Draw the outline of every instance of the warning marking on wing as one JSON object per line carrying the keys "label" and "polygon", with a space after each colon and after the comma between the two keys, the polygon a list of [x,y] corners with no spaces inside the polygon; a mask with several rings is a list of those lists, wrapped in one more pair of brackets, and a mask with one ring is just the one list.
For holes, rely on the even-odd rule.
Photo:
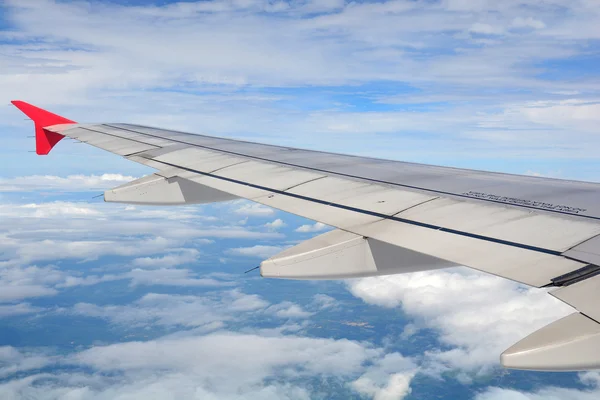
{"label": "warning marking on wing", "polygon": [[568,213],[577,214],[587,211],[586,209],[568,206],[564,205],[560,205],[544,202],[521,199],[479,192],[470,191],[462,194],[465,196],[486,200],[522,206],[542,209]]}

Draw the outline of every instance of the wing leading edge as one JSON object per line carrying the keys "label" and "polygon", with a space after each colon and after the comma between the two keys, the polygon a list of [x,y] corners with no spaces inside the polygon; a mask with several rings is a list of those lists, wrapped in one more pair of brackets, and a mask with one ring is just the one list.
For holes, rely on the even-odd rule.
{"label": "wing leading edge", "polygon": [[262,276],[297,279],[330,279],[391,274],[463,265],[533,286],[555,288],[550,293],[579,311],[532,334],[505,352],[501,359],[505,366],[519,369],[566,370],[600,368],[600,352],[589,349],[600,349],[600,312],[597,307],[600,285],[600,211],[600,184],[539,178],[432,166],[266,145],[128,124],[79,124],[18,100],[15,105],[34,121],[36,129],[36,149],[38,154],[47,154],[62,137],[67,136],[156,169],[157,173],[106,192],[104,200],[140,204],[174,205],[224,201],[240,197],[325,223],[338,228],[285,251],[260,264]]}

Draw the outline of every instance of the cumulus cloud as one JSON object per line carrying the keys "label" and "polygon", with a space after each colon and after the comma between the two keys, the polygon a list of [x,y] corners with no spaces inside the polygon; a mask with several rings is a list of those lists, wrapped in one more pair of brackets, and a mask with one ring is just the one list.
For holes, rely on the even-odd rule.
{"label": "cumulus cloud", "polygon": [[20,351],[10,346],[0,346],[0,377],[5,378],[13,374],[20,372],[42,368],[54,362],[53,357],[42,352],[32,352]]}
{"label": "cumulus cloud", "polygon": [[194,262],[196,249],[185,249],[188,245],[210,243],[209,238],[234,238],[245,239],[278,238],[282,234],[267,231],[262,227],[236,227],[225,221],[215,226],[214,216],[208,215],[197,207],[158,208],[148,207],[138,207],[132,210],[125,206],[113,204],[51,201],[25,204],[13,203],[0,204],[0,215],[5,223],[0,228],[0,261],[17,264],[64,259],[94,260],[104,256],[138,257],[133,265],[145,267],[156,266],[161,263],[165,266],[173,266],[180,262]]}
{"label": "cumulus cloud", "polygon": [[20,284],[18,285],[3,286],[0,297],[0,301],[4,302],[9,301],[21,300],[27,298],[50,296],[54,295],[58,293],[58,291],[52,288],[39,285],[24,285]]}
{"label": "cumulus cloud", "polygon": [[77,315],[107,319],[113,323],[134,328],[155,326],[206,327],[212,330],[224,327],[228,321],[242,318],[243,314],[264,309],[269,303],[255,295],[248,295],[238,291],[220,293],[210,296],[174,295],[151,293],[145,295],[131,304],[102,306],[86,303],[77,303],[70,312]]}
{"label": "cumulus cloud", "polygon": [[313,296],[313,302],[314,304],[317,308],[322,310],[334,307],[337,303],[336,299],[328,295],[324,294],[317,294]]}
{"label": "cumulus cloud", "polygon": [[[44,308],[32,306],[28,303],[18,303],[20,304],[4,305],[0,305],[0,317],[4,317],[11,316],[27,314],[40,312]],[[28,295],[24,297],[29,297]]]}
{"label": "cumulus cloud", "polygon": [[273,221],[266,223],[265,226],[268,230],[273,231],[275,231],[283,227],[287,226],[287,225],[283,220],[278,218]]}
{"label": "cumulus cloud", "polygon": [[176,240],[160,237],[145,238],[133,237],[116,241],[108,239],[102,240],[69,241],[63,240],[47,239],[37,242],[21,243],[17,251],[17,255],[23,259],[28,261],[66,259],[72,259],[95,260],[102,256],[114,255],[119,256],[134,256],[160,253],[177,244]]}
{"label": "cumulus cloud", "polygon": [[272,208],[256,203],[252,203],[250,204],[246,204],[234,210],[236,214],[251,216],[258,217],[266,217],[270,216],[274,214],[274,210]]}
{"label": "cumulus cloud", "polygon": [[31,217],[38,218],[44,218],[60,216],[75,217],[73,218],[82,217],[95,217],[101,215],[100,211],[87,207],[71,203],[55,202],[56,203],[36,204],[26,204],[20,207],[23,211],[28,209],[35,211],[31,214]]}
{"label": "cumulus cloud", "polygon": [[543,21],[541,21],[532,17],[525,17],[527,18],[520,17],[516,17],[512,22],[512,26],[516,28],[525,28],[542,29],[546,27],[546,26]]}
{"label": "cumulus cloud", "polygon": [[[250,333],[244,334],[222,331],[200,336],[167,337],[145,342],[131,342],[95,347],[65,356],[39,356],[20,352],[10,347],[0,348],[0,362],[11,362],[10,370],[5,370],[5,375],[50,365],[58,367],[57,372],[35,373],[0,383],[0,396],[7,398],[21,397],[45,399],[79,397],[92,399],[115,398],[145,398],[151,395],[154,399],[189,398],[241,400],[245,399],[307,399],[312,397],[314,388],[305,382],[312,378],[331,379],[341,382],[358,377],[371,380],[369,388],[359,385],[354,389],[360,394],[369,394],[380,400],[391,399],[400,400],[408,390],[408,377],[404,383],[399,376],[409,376],[412,365],[398,354],[386,355],[383,349],[370,347],[363,343],[353,341],[277,335],[266,337]],[[61,373],[60,365],[71,367],[70,373]],[[384,373],[393,373],[389,381],[382,383]]]}
{"label": "cumulus cloud", "polygon": [[179,252],[156,257],[144,257],[136,258],[132,261],[132,265],[147,268],[166,268],[189,263],[196,262],[200,253],[197,249],[184,249]]}
{"label": "cumulus cloud", "polygon": [[147,269],[136,268],[121,276],[126,279],[131,279],[132,286],[139,285],[155,285],[191,287],[213,287],[234,286],[236,283],[229,281],[223,281],[211,278],[198,278],[196,273],[186,269],[173,269],[169,268]]}
{"label": "cumulus cloud", "polygon": [[30,298],[56,295],[55,294],[59,292],[53,287],[57,284],[62,282],[65,278],[65,273],[51,266],[44,267],[30,266],[25,267],[5,265],[0,262],[0,302],[12,302]]}
{"label": "cumulus cloud", "polygon": [[320,222],[315,222],[317,223],[303,225],[299,227],[294,231],[304,233],[315,232],[320,232],[325,230],[329,227],[328,226]]}
{"label": "cumulus cloud", "polygon": [[[0,216],[3,221],[0,232],[0,302],[12,302],[39,297],[57,295],[61,290],[78,286],[89,286],[111,281],[128,280],[132,286],[149,286],[154,285],[205,288],[235,286],[233,281],[199,276],[200,272],[175,268],[182,265],[197,263],[200,252],[195,246],[213,242],[207,237],[243,239],[276,238],[279,234],[260,227],[235,227],[225,220],[218,225],[212,215],[198,207],[182,207],[166,209],[147,207],[130,208],[115,204],[62,201],[49,201],[23,204],[13,202],[0,204]],[[46,264],[50,262],[60,263],[66,260],[88,262],[111,256],[123,258],[123,264],[134,267],[126,272],[122,268],[105,271],[101,268],[91,272],[79,266],[71,269]],[[30,306],[6,306],[1,315],[32,313],[40,310]]]}
{"label": "cumulus cloud", "polygon": [[596,99],[589,101],[574,99],[567,100],[545,101],[538,101],[512,105],[506,112],[511,113],[513,117],[511,122],[516,124],[524,122],[534,124],[540,127],[551,127],[564,130],[569,129],[576,129],[579,131],[591,133],[595,132],[594,128],[600,121],[600,100]]}
{"label": "cumulus cloud", "polygon": [[289,301],[285,301],[278,304],[269,307],[266,310],[267,313],[271,313],[276,316],[280,318],[306,318],[314,314],[313,313],[306,311],[300,306]]}
{"label": "cumulus cloud", "polygon": [[18,215],[23,218],[49,218],[66,216],[74,218],[97,218],[103,214],[100,211],[83,203],[67,202],[56,201],[47,203],[31,203],[19,205],[10,204],[0,205],[0,215],[9,217]]}
{"label": "cumulus cloud", "polygon": [[475,400],[590,400],[597,399],[600,395],[600,390],[597,388],[585,390],[574,389],[554,387],[550,386],[551,387],[545,387],[539,390],[531,392],[523,392],[515,390],[495,387],[489,388],[475,397]]}
{"label": "cumulus cloud", "polygon": [[427,353],[433,369],[459,368],[469,371],[484,371],[498,365],[500,353],[515,342],[543,326],[572,312],[572,308],[547,294],[545,290],[524,287],[508,280],[466,269],[451,269],[362,279],[349,282],[350,292],[368,303],[390,308],[401,307],[422,326],[439,330],[441,341],[450,346],[449,350],[434,350]]}
{"label": "cumulus cloud", "polygon": [[410,360],[397,353],[391,353],[385,355],[382,359],[378,360],[374,366],[356,380],[351,383],[352,387],[361,394],[366,395],[376,400],[401,400],[411,392],[410,383],[417,371],[416,365]]}
{"label": "cumulus cloud", "polygon": [[496,35],[501,34],[503,33],[503,29],[498,27],[493,26],[489,24],[476,22],[478,23],[473,24],[469,29],[470,32],[475,33],[490,35]]}

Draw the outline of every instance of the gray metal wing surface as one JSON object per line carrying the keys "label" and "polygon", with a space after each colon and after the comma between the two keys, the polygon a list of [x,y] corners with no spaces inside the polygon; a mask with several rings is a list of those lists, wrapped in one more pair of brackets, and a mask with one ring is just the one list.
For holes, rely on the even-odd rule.
{"label": "gray metal wing surface", "polygon": [[577,312],[534,333],[505,352],[501,360],[506,367],[545,370],[572,370],[600,368],[600,275],[600,184],[442,167],[268,145],[129,124],[62,124],[43,126],[44,132],[70,137],[156,169],[157,173],[106,192],[104,200],[140,204],[190,204],[243,198],[331,225],[337,229],[286,250],[261,264],[261,275],[269,277],[300,279],[331,279],[399,273],[462,265],[536,287],[551,288],[550,294],[573,306]]}

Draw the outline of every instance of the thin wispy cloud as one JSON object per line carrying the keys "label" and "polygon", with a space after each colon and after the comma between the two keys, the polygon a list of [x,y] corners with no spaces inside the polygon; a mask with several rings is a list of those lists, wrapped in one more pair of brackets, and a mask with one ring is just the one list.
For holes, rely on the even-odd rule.
{"label": "thin wispy cloud", "polygon": [[[0,35],[2,102],[21,97],[85,121],[124,120],[200,132],[330,150],[437,163],[463,163],[485,169],[500,169],[489,158],[524,158],[528,160],[503,164],[512,172],[526,172],[535,160],[546,165],[556,158],[595,160],[599,140],[595,133],[600,113],[600,82],[597,69],[600,12],[593,1],[510,1],[498,3],[445,0],[430,2],[396,1],[355,3],[338,1],[324,2],[213,1],[131,6],[100,2],[9,1],[3,9],[9,22]],[[26,127],[8,107],[0,110],[0,120],[25,132]],[[101,152],[64,142],[66,152],[98,157]],[[593,176],[569,167],[565,175]],[[96,163],[106,165],[101,156]],[[33,165],[43,162],[32,158]]]}

